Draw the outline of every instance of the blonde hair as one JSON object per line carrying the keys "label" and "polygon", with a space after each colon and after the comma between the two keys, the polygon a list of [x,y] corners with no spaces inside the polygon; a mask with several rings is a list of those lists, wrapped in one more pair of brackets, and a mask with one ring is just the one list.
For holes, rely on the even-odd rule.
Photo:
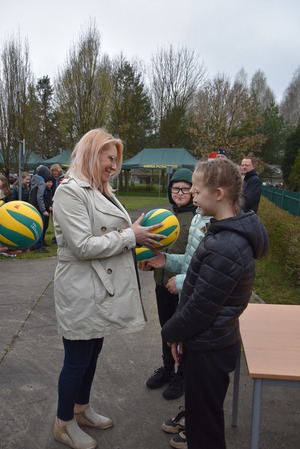
{"label": "blonde hair", "polygon": [[55,163],[57,164],[53,164],[50,168],[50,174],[53,175],[53,171],[56,170],[58,171],[59,177],[63,172],[62,168],[59,164]]}
{"label": "blonde hair", "polygon": [[109,196],[113,196],[113,192],[112,188],[108,182],[103,185],[101,181],[101,168],[100,153],[106,150],[108,145],[111,144],[115,145],[117,150],[117,156],[116,169],[112,177],[115,178],[120,173],[122,166],[122,161],[123,145],[121,139],[115,138],[104,129],[95,129],[86,133],[75,146],[71,156],[71,163],[69,169],[66,174],[66,177],[76,176],[80,179],[89,181],[93,188],[102,192]]}
{"label": "blonde hair", "polygon": [[197,162],[194,172],[194,177],[201,176],[201,180],[209,190],[214,191],[218,188],[222,188],[226,190],[229,198],[232,201],[235,212],[237,215],[242,205],[241,192],[242,194],[242,178],[238,169],[234,163],[228,159],[223,159],[219,158],[217,159],[211,159],[207,161],[201,161]]}

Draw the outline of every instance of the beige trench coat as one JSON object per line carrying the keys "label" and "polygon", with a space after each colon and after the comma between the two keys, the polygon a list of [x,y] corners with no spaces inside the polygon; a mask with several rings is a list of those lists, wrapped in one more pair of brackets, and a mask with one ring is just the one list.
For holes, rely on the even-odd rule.
{"label": "beige trench coat", "polygon": [[98,191],[92,188],[88,182],[71,178],[63,181],[57,190],[54,199],[54,225],[58,248],[58,263],[55,274],[54,283],[54,292],[56,313],[59,333],[67,339],[84,339],[101,338],[113,332],[125,333],[139,331],[144,328],[145,324],[132,250],[136,246],[135,236],[131,228],[131,220],[127,212],[118,200],[113,198],[115,205]]}

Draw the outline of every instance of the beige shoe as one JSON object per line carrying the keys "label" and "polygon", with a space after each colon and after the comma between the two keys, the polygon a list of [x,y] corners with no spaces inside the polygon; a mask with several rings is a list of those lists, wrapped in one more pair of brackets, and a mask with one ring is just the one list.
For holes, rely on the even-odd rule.
{"label": "beige shoe", "polygon": [[59,426],[57,418],[56,417],[54,428],[54,439],[74,449],[95,449],[97,446],[97,441],[81,430],[75,418],[68,424],[64,427]]}
{"label": "beige shoe", "polygon": [[79,426],[86,427],[91,427],[101,429],[107,429],[113,427],[113,423],[112,419],[105,417],[94,412],[94,411],[90,406],[85,410],[74,414],[75,419],[76,419]]}

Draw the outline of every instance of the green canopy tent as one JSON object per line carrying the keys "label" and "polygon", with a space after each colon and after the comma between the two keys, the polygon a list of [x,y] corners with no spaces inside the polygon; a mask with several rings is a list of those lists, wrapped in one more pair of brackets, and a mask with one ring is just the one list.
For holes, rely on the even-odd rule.
{"label": "green canopy tent", "polygon": [[168,176],[168,183],[169,181],[169,177],[173,171],[179,168],[186,168],[193,170],[197,161],[186,149],[182,148],[145,148],[136,155],[129,159],[123,162],[122,167],[123,170],[138,169],[138,168],[149,169],[159,169],[159,194],[160,196],[161,184],[161,172],[165,169]]}
{"label": "green canopy tent", "polygon": [[42,158],[38,155],[35,153],[30,153],[24,165],[25,170],[33,170],[44,162]]}
{"label": "green canopy tent", "polygon": [[188,168],[193,170],[197,161],[186,149],[182,148],[145,148],[136,155],[129,159],[123,162],[122,169],[127,170],[137,168],[148,168],[165,169],[168,167],[172,167],[173,169],[182,168]]}
{"label": "green canopy tent", "polygon": [[51,165],[56,164],[58,164],[64,168],[68,167],[70,164],[71,159],[71,155],[72,151],[70,150],[63,150],[62,152],[55,156],[49,159],[43,161],[42,164],[48,167],[51,167]]}

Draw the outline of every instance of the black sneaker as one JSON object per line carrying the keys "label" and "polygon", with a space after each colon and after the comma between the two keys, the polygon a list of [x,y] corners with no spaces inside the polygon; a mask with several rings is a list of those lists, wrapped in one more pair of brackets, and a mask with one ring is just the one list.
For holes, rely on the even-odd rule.
{"label": "black sneaker", "polygon": [[146,384],[148,388],[152,389],[156,389],[167,383],[169,383],[174,376],[174,371],[166,371],[164,367],[161,367],[154,371],[154,372],[151,376],[147,381]]}
{"label": "black sneaker", "polygon": [[178,434],[173,436],[171,440],[170,441],[170,446],[176,449],[186,449],[188,448],[186,438],[185,431],[183,431]]}
{"label": "black sneaker", "polygon": [[41,247],[37,249],[35,249],[36,254],[37,253],[46,253],[50,252],[46,249],[47,248]]}
{"label": "black sneaker", "polygon": [[52,246],[47,243],[48,242],[43,242],[43,245],[41,246],[45,247],[49,247]]}
{"label": "black sneaker", "polygon": [[172,418],[165,421],[162,425],[162,429],[164,432],[173,434],[178,433],[184,430],[185,430],[185,411],[181,405],[179,408],[180,412],[177,414],[175,418]]}
{"label": "black sneaker", "polygon": [[173,379],[171,381],[168,386],[163,392],[162,394],[165,399],[171,400],[176,399],[182,396],[184,392],[184,379],[183,379],[177,375],[175,375]]}

